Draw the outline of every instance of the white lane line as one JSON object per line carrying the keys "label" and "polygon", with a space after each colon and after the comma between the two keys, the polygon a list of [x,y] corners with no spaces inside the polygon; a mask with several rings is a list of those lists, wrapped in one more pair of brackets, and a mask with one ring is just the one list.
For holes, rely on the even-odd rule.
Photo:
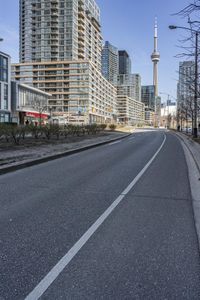
{"label": "white lane line", "polygon": [[108,144],[108,145],[112,145],[122,142],[122,140],[118,140],[120,141],[116,141]]}
{"label": "white lane line", "polygon": [[166,136],[164,134],[164,140],[159,148],[150,160],[128,186],[117,198],[110,206],[97,220],[85,233],[74,245],[58,262],[50,271],[40,282],[34,289],[24,300],[38,300],[45,292],[56,279],[64,269],[87,242],[90,238],[97,230],[108,217],[124,198],[127,194],[134,186],[139,180],[146,171],[148,169],[164,146],[166,140]]}
{"label": "white lane line", "polygon": [[127,140],[131,140],[135,139],[135,135],[134,137],[131,137]]}

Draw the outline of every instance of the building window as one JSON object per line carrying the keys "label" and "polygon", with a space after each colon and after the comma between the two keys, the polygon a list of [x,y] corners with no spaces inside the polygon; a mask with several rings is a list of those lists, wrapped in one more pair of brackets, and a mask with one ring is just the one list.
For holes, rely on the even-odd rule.
{"label": "building window", "polygon": [[4,109],[7,110],[8,110],[8,85],[6,84],[4,84]]}

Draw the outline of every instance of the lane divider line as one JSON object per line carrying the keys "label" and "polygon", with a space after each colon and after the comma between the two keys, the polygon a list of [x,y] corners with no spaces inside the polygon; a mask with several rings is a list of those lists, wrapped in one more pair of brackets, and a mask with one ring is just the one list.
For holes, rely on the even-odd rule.
{"label": "lane divider line", "polygon": [[122,201],[127,194],[134,186],[139,180],[147,170],[153,162],[162,149],[166,141],[166,134],[164,137],[162,144],[150,160],[145,166],[127,187],[116,199],[100,217],[96,221],[83,235],[74,245],[58,262],[49,272],[39,283],[33,290],[24,300],[38,300],[45,292],[57,278],[81,249],[87,242],[91,237],[104,222],[113,211]]}

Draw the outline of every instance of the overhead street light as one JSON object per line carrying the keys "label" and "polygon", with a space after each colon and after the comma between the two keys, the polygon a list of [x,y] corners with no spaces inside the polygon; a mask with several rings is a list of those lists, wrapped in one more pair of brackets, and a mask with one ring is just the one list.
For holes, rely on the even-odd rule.
{"label": "overhead street light", "polygon": [[174,30],[172,29],[177,29],[177,26],[173,25],[171,25],[170,24],[169,29]]}
{"label": "overhead street light", "polygon": [[194,33],[195,35],[195,83],[194,100],[194,119],[193,134],[194,138],[197,138],[198,136],[198,128],[197,124],[198,110],[198,38],[199,32],[196,30],[189,28],[180,26],[170,25],[169,28],[170,30],[179,29],[187,30]]}
{"label": "overhead street light", "polygon": [[3,38],[0,38],[0,42],[4,41],[3,40]]}

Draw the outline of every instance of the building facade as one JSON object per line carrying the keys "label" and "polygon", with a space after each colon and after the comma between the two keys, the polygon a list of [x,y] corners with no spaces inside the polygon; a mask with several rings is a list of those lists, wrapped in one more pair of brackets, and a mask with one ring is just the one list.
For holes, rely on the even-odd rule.
{"label": "building facade", "polygon": [[156,103],[155,90],[155,86],[153,85],[150,85],[146,86],[142,86],[141,93],[141,101],[144,103],[145,107],[149,108],[149,109],[154,111],[155,113]]}
{"label": "building facade", "polygon": [[119,71],[119,62],[118,49],[112,45],[107,41],[106,41],[102,51],[102,73],[105,78],[110,82],[115,85],[117,85],[117,78]]}
{"label": "building facade", "polygon": [[120,74],[119,76],[118,74],[117,92],[118,95],[125,95],[134,99],[137,101],[141,101],[141,78],[139,74]]}
{"label": "building facade", "polygon": [[101,34],[100,17],[100,10],[95,0],[69,0],[65,1],[61,0],[42,0],[38,1],[32,0],[20,0],[20,64],[13,64],[13,78],[19,82],[42,90],[53,95],[48,104],[53,117],[63,122],[101,123],[106,122],[113,122],[116,118],[116,88],[103,77],[101,73],[102,38]]}
{"label": "building facade", "polygon": [[186,107],[190,105],[193,101],[194,97],[194,87],[195,69],[195,65],[194,61],[184,61],[179,63],[179,77],[177,93],[177,100],[178,106],[181,106],[182,105]]}
{"label": "building facade", "polygon": [[71,61],[49,62],[31,63],[17,64],[13,65],[13,77],[17,82],[28,84],[35,88],[38,88],[52,95],[51,99],[49,101],[49,106],[55,119],[61,119],[71,123],[110,123],[116,121],[116,88],[104,78],[100,71],[98,71],[92,62],[80,60],[82,61]]}
{"label": "building facade", "polygon": [[0,52],[0,123],[7,123],[11,121],[11,85],[10,70],[11,66],[10,63],[11,59],[10,56],[2,52]]}
{"label": "building facade", "polygon": [[29,62],[60,61],[86,59],[91,60],[98,70],[101,70],[101,58],[102,42],[100,22],[100,11],[95,0],[69,0],[65,1],[61,0],[42,0],[38,1],[32,0],[20,0],[20,63]]}
{"label": "building facade", "polygon": [[134,98],[135,94],[134,80],[134,76],[133,78],[132,74],[119,74],[118,76],[117,93],[119,95],[123,96],[125,95],[131,98]]}
{"label": "building facade", "polygon": [[134,90],[134,94],[133,98],[138,101],[141,102],[141,78],[140,74],[132,74],[133,82]]}
{"label": "building facade", "polygon": [[124,50],[125,51],[119,51],[119,73],[117,83],[117,94],[120,95],[125,95],[132,98],[137,101],[141,101],[141,76],[138,74],[132,74],[131,71],[131,60],[128,53]]}
{"label": "building facade", "polygon": [[118,122],[122,124],[131,125],[143,125],[144,123],[145,112],[144,111],[144,105],[142,102],[134,100],[134,99],[127,96],[119,96],[118,94],[117,99],[118,118]]}
{"label": "building facade", "polygon": [[119,56],[119,74],[130,74],[131,72],[131,60],[128,53],[124,50],[121,50],[118,52]]}
{"label": "building facade", "polygon": [[154,110],[147,107],[145,107],[145,124],[148,126],[154,126],[155,124],[155,112]]}
{"label": "building facade", "polygon": [[29,124],[41,124],[45,123],[49,119],[50,115],[48,111],[48,101],[52,95],[27,85],[21,84],[15,81],[11,81],[11,96],[12,118],[15,122],[20,124],[24,124],[28,121]]}

